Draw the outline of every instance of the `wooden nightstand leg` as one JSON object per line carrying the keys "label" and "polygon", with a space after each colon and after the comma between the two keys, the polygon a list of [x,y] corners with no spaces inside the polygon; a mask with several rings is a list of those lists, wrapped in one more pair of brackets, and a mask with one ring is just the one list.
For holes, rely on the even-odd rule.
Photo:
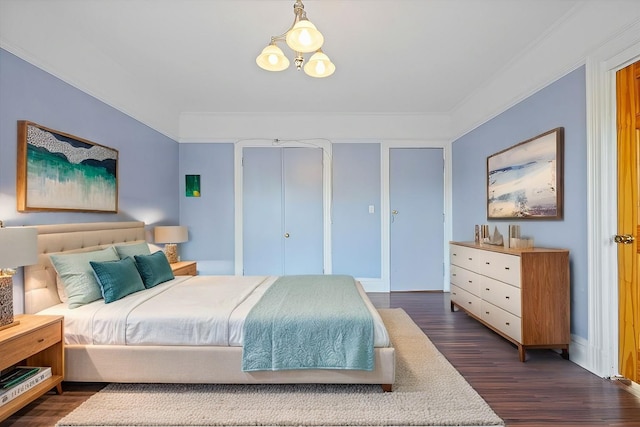
{"label": "wooden nightstand leg", "polygon": [[62,395],[63,394],[62,385],[60,382],[59,384],[57,384],[55,388],[58,395]]}

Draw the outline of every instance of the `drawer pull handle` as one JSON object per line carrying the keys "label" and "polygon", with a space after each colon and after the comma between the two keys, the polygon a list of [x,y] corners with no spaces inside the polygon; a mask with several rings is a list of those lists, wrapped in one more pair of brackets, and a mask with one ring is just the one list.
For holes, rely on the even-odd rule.
{"label": "drawer pull handle", "polygon": [[504,297],[507,299],[510,299],[510,297],[508,296]]}
{"label": "drawer pull handle", "polygon": [[511,324],[508,322],[504,323],[508,326]]}
{"label": "drawer pull handle", "polygon": [[505,267],[505,270],[510,270],[510,268],[509,267]]}
{"label": "drawer pull handle", "polygon": [[45,341],[45,339],[44,338],[40,338],[39,340],[38,338],[38,343],[41,343]]}
{"label": "drawer pull handle", "polygon": [[452,276],[455,277],[457,276],[456,273],[452,273]]}
{"label": "drawer pull handle", "polygon": [[471,305],[472,303],[473,302],[469,301],[468,304]]}
{"label": "drawer pull handle", "polygon": [[474,259],[471,257],[470,257],[467,259],[471,261]]}
{"label": "drawer pull handle", "polygon": [[486,265],[490,265],[490,262],[486,261],[488,262],[485,262]]}
{"label": "drawer pull handle", "polygon": [[452,292],[453,295],[457,295],[457,293],[456,292]]}
{"label": "drawer pull handle", "polygon": [[473,281],[472,280],[468,280],[468,283],[473,283]]}
{"label": "drawer pull handle", "polygon": [[488,315],[491,313],[488,311],[484,312]]}
{"label": "drawer pull handle", "polygon": [[485,288],[486,291],[490,291],[490,288]]}

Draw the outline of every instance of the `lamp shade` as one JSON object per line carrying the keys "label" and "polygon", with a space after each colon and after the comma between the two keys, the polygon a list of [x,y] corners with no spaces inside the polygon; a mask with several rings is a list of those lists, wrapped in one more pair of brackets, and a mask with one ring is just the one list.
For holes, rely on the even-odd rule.
{"label": "lamp shade", "polygon": [[35,228],[21,227],[10,227],[6,228],[0,228],[0,269],[5,268],[12,268],[35,264],[37,263],[37,231]]}
{"label": "lamp shade", "polygon": [[274,44],[270,44],[262,50],[261,54],[256,58],[256,62],[259,67],[268,71],[281,71],[289,67],[289,60],[285,56],[281,49]]}
{"label": "lamp shade", "polygon": [[306,53],[313,52],[321,48],[324,41],[324,37],[311,22],[306,19],[302,19],[295,24],[292,29],[287,32],[286,37],[286,42],[289,47],[296,52]]}
{"label": "lamp shade", "polygon": [[157,243],[180,243],[188,241],[188,231],[187,227],[183,226],[157,226],[154,230],[154,241]]}
{"label": "lamp shade", "polygon": [[307,75],[318,78],[328,77],[334,73],[336,67],[330,60],[321,50],[318,50],[309,60],[304,66],[304,70]]}

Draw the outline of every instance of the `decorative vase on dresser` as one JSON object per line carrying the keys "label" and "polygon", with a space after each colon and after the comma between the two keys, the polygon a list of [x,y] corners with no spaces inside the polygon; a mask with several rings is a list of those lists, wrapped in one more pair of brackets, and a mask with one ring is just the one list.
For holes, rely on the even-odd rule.
{"label": "decorative vase on dresser", "polygon": [[568,360],[570,337],[570,288],[569,251],[565,249],[532,248],[524,249],[510,249],[498,246],[461,242],[450,242],[450,253],[451,311],[458,307],[518,347],[520,361],[525,362],[527,348],[546,348],[562,350],[562,357]]}

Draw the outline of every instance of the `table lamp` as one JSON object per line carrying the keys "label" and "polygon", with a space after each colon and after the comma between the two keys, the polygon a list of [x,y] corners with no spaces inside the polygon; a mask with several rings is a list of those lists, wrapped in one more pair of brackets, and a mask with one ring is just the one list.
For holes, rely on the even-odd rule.
{"label": "table lamp", "polygon": [[188,241],[188,230],[186,226],[157,226],[154,230],[154,239],[155,243],[164,243],[165,245],[164,251],[169,263],[175,263],[179,260],[177,247],[177,243],[180,243]]}
{"label": "table lamp", "polygon": [[15,268],[27,265],[31,265],[37,263],[37,231],[35,228],[19,227],[2,227],[0,222],[0,330],[17,325],[20,321],[14,321],[13,298],[13,285],[12,276],[16,273]]}

